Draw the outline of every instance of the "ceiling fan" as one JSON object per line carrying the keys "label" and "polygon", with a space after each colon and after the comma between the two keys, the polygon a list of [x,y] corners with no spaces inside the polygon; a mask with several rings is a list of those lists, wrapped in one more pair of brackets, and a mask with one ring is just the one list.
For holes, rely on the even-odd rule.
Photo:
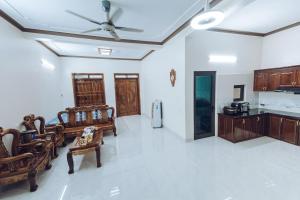
{"label": "ceiling fan", "polygon": [[128,27],[116,26],[115,23],[121,16],[123,12],[121,8],[119,8],[111,15],[110,16],[111,8],[111,2],[108,0],[102,0],[102,7],[104,11],[106,14],[106,21],[102,22],[97,21],[87,17],[81,15],[75,12],[68,10],[66,10],[67,13],[88,21],[94,24],[98,25],[98,27],[94,29],[88,30],[81,33],[88,33],[100,31],[105,31],[109,33],[116,41],[120,40],[120,38],[117,33],[116,30],[124,31],[129,32],[133,32],[140,33],[145,31],[141,29],[132,28]]}

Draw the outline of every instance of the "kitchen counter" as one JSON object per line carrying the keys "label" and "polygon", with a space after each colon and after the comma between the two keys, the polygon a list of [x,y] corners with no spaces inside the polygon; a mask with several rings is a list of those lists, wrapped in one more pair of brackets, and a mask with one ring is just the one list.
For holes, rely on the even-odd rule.
{"label": "kitchen counter", "polygon": [[267,136],[280,140],[293,144],[300,145],[300,113],[296,113],[288,112],[266,109],[252,109],[247,113],[236,115],[229,115],[222,113],[219,114],[218,119],[218,136],[235,143],[247,140],[250,140],[258,137]]}
{"label": "kitchen counter", "polygon": [[237,118],[248,117],[257,116],[266,114],[270,114],[283,116],[293,118],[300,119],[300,113],[287,112],[283,111],[274,110],[266,109],[252,109],[248,112],[250,113],[244,113],[236,115],[229,115],[222,113],[220,113],[220,115],[224,115],[234,117],[232,118]]}

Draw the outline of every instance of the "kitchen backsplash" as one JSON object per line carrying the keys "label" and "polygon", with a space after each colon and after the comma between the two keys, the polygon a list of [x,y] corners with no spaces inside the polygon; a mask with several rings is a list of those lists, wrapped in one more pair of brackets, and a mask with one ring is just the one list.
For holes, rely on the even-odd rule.
{"label": "kitchen backsplash", "polygon": [[263,92],[259,93],[259,105],[256,105],[260,108],[263,108],[277,110],[291,112],[295,112],[300,113],[300,95],[296,95],[292,93],[280,92]]}

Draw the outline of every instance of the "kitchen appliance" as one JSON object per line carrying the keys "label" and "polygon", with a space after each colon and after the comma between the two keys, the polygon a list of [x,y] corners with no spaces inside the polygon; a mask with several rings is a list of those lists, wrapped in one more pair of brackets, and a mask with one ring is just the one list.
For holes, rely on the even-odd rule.
{"label": "kitchen appliance", "polygon": [[249,102],[233,102],[231,105],[232,108],[236,108],[238,113],[245,113],[249,112],[250,108],[250,106]]}
{"label": "kitchen appliance", "polygon": [[152,127],[155,128],[162,128],[163,126],[163,117],[162,106],[162,102],[159,100],[155,100],[152,105]]}
{"label": "kitchen appliance", "polygon": [[223,109],[224,114],[229,115],[237,115],[238,113],[238,109],[235,107],[227,106],[226,105]]}

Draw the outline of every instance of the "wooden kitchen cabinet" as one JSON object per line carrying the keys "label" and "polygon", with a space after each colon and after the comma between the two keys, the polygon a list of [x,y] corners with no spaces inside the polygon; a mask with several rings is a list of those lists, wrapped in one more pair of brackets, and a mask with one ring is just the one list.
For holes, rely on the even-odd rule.
{"label": "wooden kitchen cabinet", "polygon": [[281,130],[281,126],[282,124],[283,118],[278,116],[272,115],[270,115],[269,120],[269,125],[268,136],[269,136],[276,139],[280,139]]}
{"label": "wooden kitchen cabinet", "polygon": [[274,71],[270,71],[268,81],[268,86],[267,91],[272,91],[277,90],[280,86],[280,72]]}
{"label": "wooden kitchen cabinet", "polygon": [[261,70],[256,70],[254,73],[254,91],[272,91],[284,88],[286,89],[289,88],[293,88],[297,87],[300,88],[300,66],[293,66],[289,67],[277,68]]}
{"label": "wooden kitchen cabinet", "polygon": [[257,116],[252,119],[252,132],[250,134],[250,138],[254,138],[258,137],[263,136],[267,133],[264,132],[266,131],[265,126],[265,118],[262,114],[261,116]]}
{"label": "wooden kitchen cabinet", "polygon": [[282,69],[280,75],[280,87],[293,87],[295,85],[296,75],[296,70],[292,68],[290,69]]}
{"label": "wooden kitchen cabinet", "polygon": [[284,141],[292,144],[296,144],[298,143],[299,133],[299,120],[285,118],[282,120],[281,137],[280,139]]}
{"label": "wooden kitchen cabinet", "polygon": [[266,71],[255,71],[254,76],[254,91],[267,91],[268,89],[268,72]]}

